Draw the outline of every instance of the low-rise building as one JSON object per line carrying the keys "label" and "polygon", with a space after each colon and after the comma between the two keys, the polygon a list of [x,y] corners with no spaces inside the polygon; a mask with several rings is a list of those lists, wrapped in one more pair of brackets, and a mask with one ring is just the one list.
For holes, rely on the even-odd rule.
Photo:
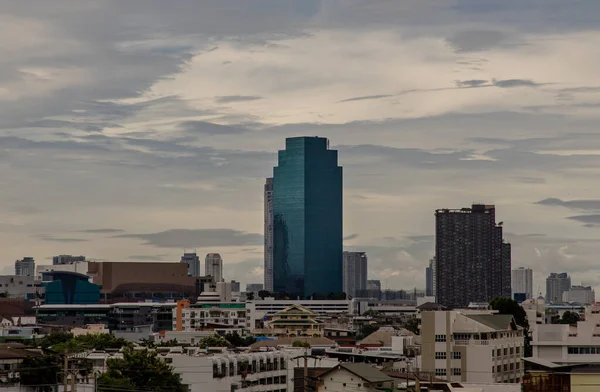
{"label": "low-rise building", "polygon": [[19,298],[31,300],[35,298],[36,290],[39,290],[32,275],[2,275],[0,278],[0,296],[7,298]]}
{"label": "low-rise building", "polygon": [[322,392],[349,390],[355,391],[374,392],[384,390],[395,390],[395,380],[372,366],[364,363],[341,363],[318,376],[317,391]]}
{"label": "low-rise building", "polygon": [[173,309],[172,329],[175,331],[210,331],[227,328],[232,329],[242,329],[246,327],[246,318],[247,312],[245,303],[235,302],[199,302],[191,305],[189,301],[177,301],[177,307]]}
{"label": "low-rise building", "polygon": [[255,333],[271,336],[307,336],[316,337],[323,336],[324,330],[324,326],[322,321],[317,320],[317,315],[305,307],[294,304],[274,314],[271,320],[267,322],[266,328],[262,329],[254,329]]}
{"label": "low-rise building", "polygon": [[71,333],[75,336],[86,335],[93,335],[106,334],[110,333],[110,330],[106,328],[104,324],[90,324],[83,328],[75,328],[71,329]]}
{"label": "low-rise building", "polygon": [[444,378],[450,381],[485,383],[515,383],[519,381],[523,373],[521,362],[524,352],[524,340],[523,329],[517,326],[512,316],[480,312],[462,311],[430,311],[421,313],[421,343],[422,369],[433,373],[437,378]]}

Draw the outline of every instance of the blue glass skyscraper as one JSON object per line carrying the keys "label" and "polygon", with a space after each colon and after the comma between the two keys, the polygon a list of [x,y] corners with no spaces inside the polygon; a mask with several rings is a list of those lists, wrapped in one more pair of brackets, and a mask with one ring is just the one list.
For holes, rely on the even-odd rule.
{"label": "blue glass skyscraper", "polygon": [[336,150],[329,150],[327,139],[316,137],[297,137],[286,139],[286,149],[278,152],[278,166],[274,167],[273,186],[273,247],[274,291],[281,293],[286,292],[290,298],[300,297],[307,298],[317,293],[342,292],[343,276],[342,248],[343,244],[342,167],[338,166]]}

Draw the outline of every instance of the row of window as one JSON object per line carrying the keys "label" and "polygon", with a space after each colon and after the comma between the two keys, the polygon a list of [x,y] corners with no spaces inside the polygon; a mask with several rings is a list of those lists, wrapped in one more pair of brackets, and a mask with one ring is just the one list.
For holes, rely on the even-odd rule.
{"label": "row of window", "polygon": [[218,364],[216,363],[213,364],[213,378],[229,376],[233,376],[236,374],[248,373],[253,374],[253,373],[277,370],[286,370],[286,360],[283,358],[271,360],[269,357],[266,362],[261,358],[257,363],[257,360],[253,360],[248,362],[237,362],[237,368],[235,367],[233,362],[229,362],[229,366],[225,363]]}
{"label": "row of window", "polygon": [[[437,376],[441,376],[445,377],[447,374],[447,372],[445,368],[438,368],[436,369],[435,370],[435,375]],[[452,375],[455,376],[461,376],[462,374],[462,369],[460,368],[452,368],[451,371]]]}
{"label": "row of window", "polygon": [[503,372],[502,371],[506,372],[510,370],[520,370],[521,366],[520,362],[516,362],[518,363],[513,363],[501,365],[497,365],[496,368],[492,367],[492,372],[499,373]]}
{"label": "row of window", "polygon": [[[447,359],[447,357],[446,352],[435,352],[435,359]],[[452,352],[452,354],[451,358],[454,359],[461,359],[462,357],[461,352]]]}
{"label": "row of window", "polygon": [[568,354],[600,354],[600,347],[568,347]]}
{"label": "row of window", "polygon": [[508,348],[500,349],[492,350],[492,357],[496,356],[497,357],[504,355],[504,356],[508,355],[519,354],[521,353],[521,349],[520,346],[516,346],[518,347],[512,347]]}

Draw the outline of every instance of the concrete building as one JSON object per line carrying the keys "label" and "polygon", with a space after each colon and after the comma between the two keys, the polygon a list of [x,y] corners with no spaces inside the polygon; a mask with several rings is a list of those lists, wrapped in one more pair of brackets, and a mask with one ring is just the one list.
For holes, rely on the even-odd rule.
{"label": "concrete building", "polygon": [[274,292],[287,293],[290,298],[309,298],[315,293],[342,292],[343,288],[343,188],[342,167],[338,165],[338,155],[336,150],[330,150],[327,138],[311,137],[293,137],[286,139],[286,149],[278,152],[278,164],[273,171],[273,185],[274,245],[273,252]]}
{"label": "concrete building", "polygon": [[317,314],[302,306],[294,304],[286,308],[275,313],[272,317],[266,324],[265,328],[259,329],[255,329],[253,333],[270,336],[279,336],[283,337],[296,336],[321,337],[324,335],[324,322],[317,320]]}
{"label": "concrete building", "polygon": [[0,295],[6,298],[12,298],[33,299],[35,298],[36,288],[34,276],[6,275],[0,276]]}
{"label": "concrete building", "polygon": [[529,268],[520,267],[512,270],[512,288],[513,298],[517,294],[525,294],[525,299],[529,299],[533,298],[533,270]]}
{"label": "concrete building", "polygon": [[36,267],[35,280],[42,280],[44,273],[61,271],[62,272],[74,272],[88,275],[88,262],[82,261],[84,262],[74,262],[70,264],[64,264],[42,265],[37,265]]}
{"label": "concrete building", "polygon": [[77,263],[86,261],[86,257],[84,256],[62,255],[58,255],[60,256],[54,256],[53,259],[53,265],[63,265]]}
{"label": "concrete building", "polygon": [[511,249],[510,244],[504,242],[502,223],[496,224],[495,205],[473,204],[470,208],[452,209],[439,209],[435,211],[436,221],[436,246],[435,250],[436,264],[436,301],[440,304],[451,307],[465,307],[472,302],[487,302],[496,297],[511,297]]}
{"label": "concrete building", "polygon": [[273,199],[273,178],[267,178],[264,187],[264,285],[266,291],[273,292],[273,259],[274,231]]}
{"label": "concrete building", "polygon": [[563,299],[563,294],[571,288],[571,279],[567,273],[551,273],[546,280],[546,302],[558,304],[562,303]]}
{"label": "concrete building", "polygon": [[201,276],[200,260],[196,252],[184,252],[184,254],[181,258],[180,262],[187,264],[188,268],[188,276]]}
{"label": "concrete building", "polygon": [[524,338],[522,328],[516,326],[511,315],[502,315],[479,311],[429,311],[421,313],[421,341],[422,371],[433,372],[435,377],[452,381],[480,383],[518,383],[523,373],[521,362],[524,352]]}
{"label": "concrete building", "polygon": [[234,292],[239,293],[241,290],[241,283],[234,280],[233,280],[229,283],[231,283],[231,291]]}
{"label": "concrete building", "polygon": [[223,260],[220,255],[221,254],[215,253],[208,253],[205,258],[205,275],[213,277],[213,282],[224,282],[223,275]]}
{"label": "concrete building", "polygon": [[589,305],[595,303],[595,291],[589,286],[574,285],[576,286],[571,286],[571,288],[563,293],[563,302],[568,303],[578,303],[584,305]]}
{"label": "concrete building", "polygon": [[426,285],[425,296],[428,297],[434,297],[435,295],[435,283],[434,285],[435,277],[435,257],[429,261],[429,265],[426,269]]}
{"label": "concrete building", "polygon": [[367,256],[365,252],[355,252],[343,251],[343,292],[355,298],[357,292],[366,289],[368,268],[367,261]]}
{"label": "concrete building", "polygon": [[20,276],[35,276],[35,262],[33,257],[25,257],[21,260],[15,260],[15,275]]}
{"label": "concrete building", "polygon": [[366,285],[366,290],[357,290],[356,297],[362,298],[366,298],[376,300],[380,300],[382,295],[381,284],[380,280],[367,280]]}
{"label": "concrete building", "polygon": [[341,391],[345,390],[367,392],[375,392],[383,390],[395,391],[397,381],[369,364],[363,363],[342,363],[318,376],[317,386],[316,391],[320,392]]}
{"label": "concrete building", "polygon": [[246,292],[251,292],[257,294],[258,292],[263,290],[263,284],[255,283],[251,284],[247,284],[246,287]]}
{"label": "concrete building", "polygon": [[246,323],[247,311],[245,303],[225,302],[200,302],[193,304],[186,300],[177,302],[177,307],[173,309],[173,323],[172,330],[177,331],[213,331],[216,329],[237,329],[242,330],[246,328]]}

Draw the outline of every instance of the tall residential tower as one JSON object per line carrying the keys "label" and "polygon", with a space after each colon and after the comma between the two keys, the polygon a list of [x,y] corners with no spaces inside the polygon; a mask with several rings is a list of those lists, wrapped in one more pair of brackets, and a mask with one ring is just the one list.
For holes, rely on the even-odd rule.
{"label": "tall residential tower", "polygon": [[354,297],[358,294],[356,293],[366,289],[367,283],[367,256],[365,252],[355,252],[343,251],[343,291],[348,295]]}
{"label": "tall residential tower", "polygon": [[288,293],[291,298],[299,297],[306,298],[316,293],[343,292],[343,278],[342,247],[343,242],[342,227],[342,167],[338,166],[336,150],[329,150],[328,139],[316,137],[296,137],[286,139],[286,149],[278,152],[278,166],[274,167],[273,186],[274,243],[273,253],[274,291]]}
{"label": "tall residential tower", "polygon": [[188,252],[184,251],[184,255],[181,257],[180,262],[188,265],[188,276],[201,276],[200,260],[196,253],[197,252]]}
{"label": "tall residential tower", "polygon": [[215,253],[210,253],[206,255],[205,262],[205,275],[213,277],[215,283],[224,282],[223,275],[223,260],[220,255],[221,254]]}
{"label": "tall residential tower", "polygon": [[502,223],[496,224],[495,217],[495,205],[473,204],[471,208],[453,209],[442,209],[436,210],[436,236],[435,273],[436,301],[440,304],[451,307],[466,307],[472,302],[488,302],[495,297],[511,297],[511,251],[510,244],[504,242],[503,238]]}
{"label": "tall residential tower", "polygon": [[571,279],[567,273],[551,273],[546,280],[546,302],[549,303],[559,304],[563,302],[563,294],[571,289]]}
{"label": "tall residential tower", "polygon": [[264,289],[269,292],[273,292],[273,238],[274,240],[273,231],[273,178],[267,178],[264,187]]}
{"label": "tall residential tower", "polygon": [[524,294],[525,299],[529,299],[533,298],[533,270],[529,268],[520,267],[512,270],[512,292],[514,297],[516,293],[517,294]]}

